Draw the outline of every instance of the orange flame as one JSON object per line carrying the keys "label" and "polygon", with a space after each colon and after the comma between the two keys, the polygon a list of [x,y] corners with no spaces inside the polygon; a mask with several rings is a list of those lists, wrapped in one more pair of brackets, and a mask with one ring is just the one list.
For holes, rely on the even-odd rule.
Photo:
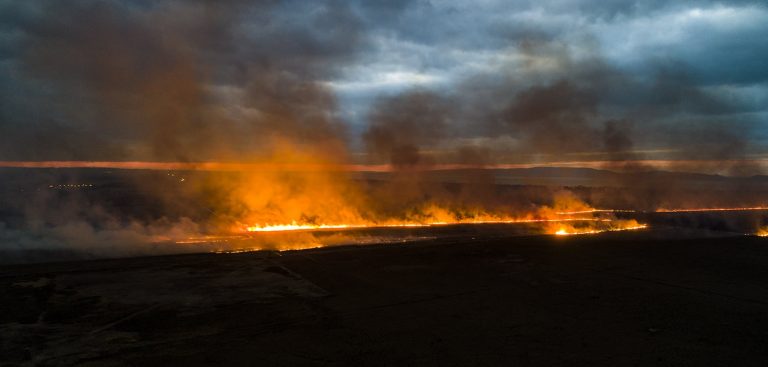
{"label": "orange flame", "polygon": [[648,228],[646,224],[641,224],[634,220],[612,220],[601,226],[589,225],[591,226],[576,226],[569,223],[558,223],[554,224],[549,228],[548,233],[552,233],[558,236],[592,234],[615,231],[636,230]]}
{"label": "orange flame", "polygon": [[290,224],[256,225],[243,227],[245,232],[272,232],[295,231],[309,231],[343,229],[374,228],[393,228],[416,227],[425,227],[442,226],[466,224],[507,224],[540,223],[583,222],[617,222],[611,219],[587,218],[560,218],[558,219],[516,219],[504,220],[469,220],[439,221],[419,223],[413,222],[390,223],[378,224],[380,223],[362,224],[300,224],[293,222]]}
{"label": "orange flame", "polygon": [[697,212],[708,212],[731,211],[759,211],[768,210],[768,207],[762,206],[756,206],[754,207],[731,207],[709,208],[693,208],[671,209],[661,208],[656,210],[656,212],[663,213],[674,213]]}
{"label": "orange flame", "polygon": [[[273,232],[335,230],[369,228],[427,227],[466,224],[541,224],[545,233],[561,235],[570,234],[583,234],[646,228],[646,226],[634,220],[618,220],[611,214],[612,210],[592,209],[568,192],[557,194],[553,207],[542,207],[531,213],[521,215],[499,214],[477,211],[460,217],[449,210],[433,204],[420,211],[418,216],[398,219],[366,220],[361,216],[353,217],[357,221],[347,222],[317,222],[292,220],[286,223],[266,222],[250,224],[237,224],[232,230],[239,233],[248,232]],[[349,208],[341,208],[346,212],[355,212]]]}

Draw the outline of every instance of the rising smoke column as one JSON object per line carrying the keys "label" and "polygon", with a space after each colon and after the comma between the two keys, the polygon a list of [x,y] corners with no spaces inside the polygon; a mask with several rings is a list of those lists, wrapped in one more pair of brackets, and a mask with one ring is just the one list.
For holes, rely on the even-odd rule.
{"label": "rising smoke column", "polygon": [[[214,2],[183,2],[163,1],[150,3],[73,1],[67,3],[39,2],[30,19],[18,26],[22,34],[15,67],[21,79],[47,87],[52,93],[43,97],[50,107],[29,127],[41,135],[75,129],[82,140],[91,142],[82,148],[66,135],[43,138],[59,143],[49,146],[35,146],[34,157],[54,160],[63,158],[198,161],[268,154],[275,140],[296,140],[326,150],[339,150],[343,142],[343,124],[335,118],[334,97],[317,82],[330,77],[352,59],[361,41],[360,25],[347,8],[329,3],[314,3],[311,15],[296,13],[300,4],[262,2],[255,5],[237,1]],[[11,133],[24,134],[33,132],[11,130]],[[111,146],[119,146],[117,154]]]}
{"label": "rising smoke column", "polygon": [[[688,169],[744,175],[759,172],[759,167],[743,166],[750,147],[748,137],[752,131],[733,126],[744,121],[728,121],[721,117],[738,110],[738,106],[703,90],[689,77],[684,64],[659,63],[652,74],[637,76],[611,65],[604,58],[599,47],[592,42],[564,42],[558,39],[524,37],[511,41],[517,54],[515,61],[495,66],[476,75],[469,75],[455,84],[433,90],[408,90],[398,95],[383,97],[375,103],[369,118],[368,129],[363,135],[372,162],[388,161],[397,167],[422,162],[450,164],[458,162],[481,168],[493,164],[516,162],[520,163],[581,160],[603,162],[605,169],[623,171],[611,185],[627,188],[623,193],[611,191],[610,197],[598,193],[588,200],[598,206],[653,210],[664,206],[675,207],[714,203],[725,195],[734,203],[749,202],[750,194],[741,195],[738,187],[724,187],[716,192],[700,192],[687,187],[689,180],[649,172],[659,168],[644,164],[648,145],[666,148],[671,158],[689,160]],[[416,98],[426,102],[414,104]]]}
{"label": "rising smoke column", "polygon": [[[133,182],[138,188],[161,204],[164,212],[194,204],[207,210],[206,225],[225,226],[236,220],[284,223],[293,220],[353,220],[360,216],[347,202],[355,198],[354,188],[333,167],[347,161],[345,125],[337,116],[334,96],[322,82],[331,78],[354,58],[365,38],[361,23],[347,5],[332,1],[311,3],[222,1],[98,2],[87,1],[57,2],[40,1],[11,7],[18,39],[7,62],[13,67],[12,78],[23,92],[16,96],[4,91],[2,154],[4,159],[197,161],[216,160],[264,163],[271,169],[190,180],[182,189],[158,187],[153,180]],[[119,213],[106,213],[98,219],[88,215],[54,215],[56,205],[38,210],[27,210],[27,223],[45,223],[44,227],[28,229],[41,233],[70,224],[99,231],[104,221],[116,224],[107,229],[118,229],[128,221]],[[101,212],[88,201],[74,199],[67,204],[67,213]],[[281,169],[295,164],[315,164],[329,169],[305,173]],[[129,224],[128,229],[167,222],[159,212],[157,222]],[[65,242],[79,242],[72,235]],[[44,108],[28,108],[33,102]]]}

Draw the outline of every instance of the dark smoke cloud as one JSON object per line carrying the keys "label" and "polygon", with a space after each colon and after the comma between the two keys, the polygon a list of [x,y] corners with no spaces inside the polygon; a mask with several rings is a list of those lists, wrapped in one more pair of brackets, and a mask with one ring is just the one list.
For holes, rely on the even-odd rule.
{"label": "dark smoke cloud", "polygon": [[[335,97],[323,83],[341,73],[345,65],[353,61],[367,39],[357,15],[344,3],[333,1],[304,2],[188,1],[43,1],[0,3],[9,20],[0,31],[0,61],[5,67],[0,76],[5,83],[0,88],[0,160],[141,160],[186,161],[224,160],[280,162],[310,158],[323,162],[343,160],[346,154],[345,127],[337,115]],[[238,178],[220,176],[191,180],[182,186],[176,178],[125,175],[117,189],[102,188],[103,197],[49,196],[51,189],[35,184],[8,185],[12,189],[36,187],[38,191],[20,194],[21,202],[0,204],[0,248],[67,248],[94,253],[155,253],[155,243],[223,230],[207,228],[205,224],[232,226],[233,216],[247,212],[239,198],[232,198],[233,187],[223,184]],[[307,185],[301,176],[287,179],[286,191],[299,191]],[[77,171],[76,184],[88,179],[85,171]],[[34,182],[40,172],[28,171],[26,177]],[[68,178],[56,177],[49,180],[56,184]],[[0,192],[0,196],[13,197],[12,191]],[[9,220],[4,210],[14,213]]]}
{"label": "dark smoke cloud", "polygon": [[300,11],[308,5],[294,2],[186,2],[164,1],[147,3],[114,1],[104,2],[83,1],[61,2],[39,1],[27,6],[8,6],[22,19],[10,24],[14,46],[5,60],[12,69],[5,75],[15,88],[3,88],[2,109],[2,159],[132,159],[199,160],[229,158],[262,153],[275,137],[338,150],[343,143],[343,127],[336,117],[334,96],[320,83],[332,77],[355,56],[364,41],[359,20],[344,4],[333,2],[313,2],[310,13]]}
{"label": "dark smoke cloud", "polygon": [[433,145],[445,137],[455,113],[448,101],[435,94],[424,92],[415,91],[383,100],[371,110],[369,126],[363,137],[370,151],[375,157],[387,159],[391,164],[397,167],[405,167],[429,164],[429,157],[424,157],[420,149],[424,146]]}
{"label": "dark smoke cloud", "polygon": [[[661,208],[750,206],[760,202],[763,195],[751,182],[743,180],[722,181],[707,187],[700,186],[704,177],[654,173],[658,168],[639,162],[649,156],[641,147],[674,147],[674,151],[664,153],[666,157],[702,162],[686,168],[692,171],[716,172],[744,176],[761,172],[761,166],[746,166],[740,162],[748,157],[755,121],[732,120],[732,114],[740,108],[726,100],[706,93],[679,63],[660,64],[651,77],[633,75],[610,65],[602,56],[599,49],[588,43],[582,49],[590,49],[590,56],[578,59],[559,41],[525,39],[520,45],[527,60],[523,74],[504,65],[485,73],[470,76],[447,90],[413,91],[380,99],[374,105],[364,137],[373,158],[391,162],[396,168],[405,169],[422,162],[459,163],[478,168],[494,163],[542,161],[606,160],[605,169],[625,172],[610,179],[583,180],[580,184],[599,187],[575,191],[581,199],[596,207],[624,208],[652,211]],[[497,203],[518,203],[511,212],[526,207],[520,201],[547,203],[547,199],[517,192],[510,196],[496,189],[497,175],[487,170],[476,169],[462,171],[460,181],[464,184],[449,192],[435,184],[435,175],[411,172],[397,173],[386,194],[381,194],[380,202],[393,202],[407,192],[413,200],[440,202],[458,212],[472,208],[494,208]],[[456,180],[445,173],[440,179]],[[610,190],[599,186],[619,187]]]}
{"label": "dark smoke cloud", "polygon": [[[598,5],[590,1],[562,2],[488,2],[471,6],[458,2],[433,3],[414,1],[373,2],[231,1],[52,1],[2,2],[0,97],[0,159],[151,159],[174,160],[243,159],[268,152],[278,140],[342,155],[348,139],[357,143],[339,116],[357,116],[352,132],[364,132],[363,142],[372,159],[404,165],[424,164],[433,161],[475,162],[480,156],[464,156],[460,151],[483,151],[481,162],[517,161],[644,158],[627,151],[674,150],[651,158],[699,158],[704,151],[729,158],[743,156],[759,148],[761,99],[738,97],[712,88],[764,82],[764,68],[754,65],[767,48],[759,28],[712,29],[698,23],[687,25],[690,17],[715,22],[722,17],[764,13],[765,7],[754,1],[702,2],[653,2],[618,1]],[[445,79],[439,84],[422,86],[408,97],[389,92],[368,111],[366,101],[377,93],[339,90],[337,82],[354,74],[375,75],[403,69],[433,73]],[[640,23],[665,27],[684,34],[680,46],[643,46]],[[412,136],[399,135],[409,117]],[[337,106],[336,93],[355,105]],[[621,49],[626,45],[647,52],[628,54]],[[414,108],[416,95],[430,106]],[[506,56],[513,62],[492,61]]]}
{"label": "dark smoke cloud", "polygon": [[[558,40],[525,39],[516,45],[522,55],[523,65],[504,65],[468,77],[446,90],[420,91],[385,97],[375,103],[364,137],[374,157],[379,159],[389,151],[389,161],[396,165],[413,164],[423,158],[418,152],[438,152],[431,158],[446,163],[466,162],[461,152],[484,152],[482,162],[490,160],[495,163],[540,161],[610,161],[606,168],[640,171],[651,169],[633,161],[659,156],[647,157],[643,149],[670,148],[663,159],[701,160],[706,171],[736,174],[755,174],[755,167],[745,170],[730,165],[746,158],[750,148],[749,138],[758,122],[745,117],[732,117],[740,108],[727,100],[708,93],[687,74],[686,68],[678,63],[660,64],[652,75],[634,75],[608,64],[599,47],[588,41],[567,45]],[[583,54],[575,58],[573,49]],[[474,146],[467,146],[466,141],[474,141]]]}

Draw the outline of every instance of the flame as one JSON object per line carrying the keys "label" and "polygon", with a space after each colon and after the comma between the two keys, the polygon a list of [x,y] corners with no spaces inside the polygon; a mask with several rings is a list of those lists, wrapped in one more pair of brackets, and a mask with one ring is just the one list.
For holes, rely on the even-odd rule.
{"label": "flame", "polygon": [[[235,235],[192,237],[174,242],[177,244],[192,245],[217,253],[233,253],[266,250],[280,251],[319,248],[334,245],[400,243],[435,238],[428,236],[417,236],[400,234],[379,236],[368,234],[347,232],[343,229],[366,228],[424,227],[476,224],[511,224],[518,223],[541,224],[541,234],[550,234],[558,236],[593,234],[616,231],[634,230],[648,228],[645,224],[640,224],[633,220],[621,220],[601,218],[566,218],[562,219],[542,219],[499,221],[467,221],[451,223],[442,222],[426,223],[403,223],[379,225],[314,225],[300,224],[280,225],[246,228],[247,232]],[[340,230],[342,231],[327,233],[320,236],[313,231],[324,230]],[[535,225],[532,230],[536,231]]]}
{"label": "flame", "polygon": [[[366,212],[360,205],[362,194],[347,187],[340,187],[346,195],[339,195],[339,185],[344,183],[325,176],[320,172],[314,172],[311,179],[299,180],[301,192],[282,192],[283,187],[264,181],[278,178],[265,173],[255,179],[254,186],[265,187],[266,190],[246,192],[244,197],[249,206],[256,209],[249,212],[244,221],[238,221],[230,230],[236,233],[276,232],[290,232],[398,227],[428,227],[467,224],[541,224],[546,234],[577,234],[596,233],[613,230],[646,228],[635,221],[618,220],[613,216],[614,210],[592,208],[567,190],[555,194],[552,205],[533,208],[526,213],[501,213],[478,208],[456,208],[444,203],[415,203],[404,215],[379,217]],[[276,197],[282,198],[277,204],[271,200]],[[322,202],[318,202],[313,198],[323,198]],[[275,220],[282,217],[287,220]]]}
{"label": "flame", "polygon": [[573,230],[571,229],[561,228],[555,231],[553,235],[562,236],[574,235],[595,234],[609,232],[624,231],[646,229],[648,225],[638,225],[636,226],[630,226],[613,228],[605,229],[577,229]]}
{"label": "flame", "polygon": [[537,219],[483,220],[467,220],[445,221],[438,221],[422,223],[410,222],[380,224],[376,223],[368,224],[297,224],[295,221],[290,224],[260,225],[247,226],[243,228],[245,232],[272,232],[295,231],[309,231],[341,229],[380,228],[428,227],[439,226],[445,226],[465,224],[500,224],[533,223],[566,222],[578,221],[591,222],[606,222],[613,221],[609,219],[570,218],[563,218],[559,219]]}
{"label": "flame", "polygon": [[697,212],[707,212],[730,211],[759,211],[768,210],[768,207],[764,206],[757,206],[753,207],[731,207],[709,208],[691,208],[675,209],[671,209],[661,208],[656,210],[656,212],[661,213],[674,213]]}
{"label": "flame", "polygon": [[573,215],[583,214],[606,213],[635,213],[639,212],[635,210],[621,209],[584,209],[586,210],[570,211],[564,211],[556,212],[557,215]]}
{"label": "flame", "polygon": [[[653,210],[650,212],[661,213],[681,213],[704,212],[742,211],[768,211],[768,206],[756,206],[752,207],[717,207],[695,208],[661,208]],[[595,213],[638,213],[643,212],[642,210],[622,209],[584,209],[586,210],[570,211],[562,211],[555,213],[559,215],[571,215]]]}
{"label": "flame", "polygon": [[584,225],[578,226],[574,224],[566,222],[560,223],[555,223],[549,228],[548,232],[558,236],[592,234],[607,232],[633,230],[646,229],[647,225],[638,223],[636,220],[610,220],[608,221],[604,221],[598,225],[593,222],[588,225]]}
{"label": "flame", "polygon": [[763,237],[768,237],[768,226],[764,226],[764,227],[759,228],[757,232],[756,231],[756,236]]}
{"label": "flame", "polygon": [[[616,219],[614,210],[593,208],[570,191],[564,190],[555,193],[547,205],[495,202],[491,200],[478,200],[475,193],[463,195],[420,180],[413,171],[391,175],[391,181],[372,184],[351,178],[347,173],[346,159],[331,148],[300,145],[276,138],[269,155],[259,159],[268,169],[246,170],[231,174],[205,176],[205,181],[188,180],[184,184],[184,190],[196,190],[205,193],[205,205],[213,215],[206,227],[209,232],[243,237],[221,241],[233,243],[255,241],[259,245],[243,244],[245,246],[284,249],[312,248],[326,245],[327,232],[320,241],[312,232],[325,230],[329,232],[351,229],[422,227],[475,224],[510,224],[519,223],[540,224],[541,231],[548,234],[585,234],[616,230],[644,228],[641,224]],[[179,242],[191,244],[216,243],[220,240],[199,236]]]}
{"label": "flame", "polygon": [[648,228],[646,224],[641,224],[634,220],[619,220],[608,218],[549,218],[547,219],[519,219],[497,220],[467,220],[445,221],[420,223],[410,222],[379,224],[316,224],[299,224],[295,222],[288,224],[266,225],[257,225],[244,227],[241,231],[248,232],[275,232],[298,231],[337,230],[350,229],[373,228],[433,227],[467,224],[545,224],[545,233],[559,235],[582,234],[598,233],[610,231],[632,230]]}
{"label": "flame", "polygon": [[338,229],[355,228],[361,226],[348,224],[330,225],[322,225],[298,224],[294,221],[290,224],[260,225],[249,226],[244,229],[248,232],[267,232],[290,231],[310,230],[327,229]]}
{"label": "flame", "polygon": [[[452,193],[431,192],[408,182],[398,182],[394,185],[369,188],[345,177],[338,171],[295,171],[268,170],[248,173],[241,177],[212,182],[213,192],[223,195],[214,198],[212,212],[226,213],[220,219],[221,230],[227,236],[199,236],[176,242],[207,248],[214,252],[250,251],[267,249],[279,251],[305,249],[344,244],[384,243],[393,241],[390,233],[380,238],[369,232],[345,230],[380,228],[409,228],[483,224],[529,224],[534,233],[562,235],[585,234],[646,228],[637,222],[617,219],[613,210],[592,208],[569,191],[555,192],[549,205],[517,207],[501,203],[485,207],[472,201],[463,202]],[[398,241],[405,237],[395,234]]]}

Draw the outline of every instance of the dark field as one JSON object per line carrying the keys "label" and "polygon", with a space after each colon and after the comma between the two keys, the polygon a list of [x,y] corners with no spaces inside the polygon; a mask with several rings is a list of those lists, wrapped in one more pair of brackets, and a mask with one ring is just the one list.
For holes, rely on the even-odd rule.
{"label": "dark field", "polygon": [[768,239],[746,236],[714,236],[691,230],[657,228],[644,231],[568,237],[539,236],[517,237],[479,231],[446,238],[398,244],[341,247],[278,253],[202,254],[47,264],[4,266],[0,272],[0,359],[3,365],[156,366],[239,365],[363,365],[386,366],[416,365],[665,366],[766,366],[768,357]]}

